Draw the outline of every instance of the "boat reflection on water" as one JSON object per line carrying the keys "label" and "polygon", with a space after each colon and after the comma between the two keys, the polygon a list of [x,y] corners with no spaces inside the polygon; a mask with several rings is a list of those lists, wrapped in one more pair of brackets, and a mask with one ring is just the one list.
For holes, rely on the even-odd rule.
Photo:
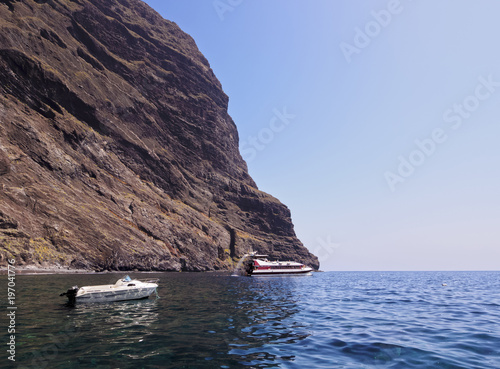
{"label": "boat reflection on water", "polygon": [[246,294],[239,302],[240,309],[245,313],[245,318],[240,321],[244,326],[240,328],[238,337],[229,344],[230,348],[228,354],[235,358],[241,365],[256,367],[276,367],[277,363],[294,361],[294,352],[286,349],[286,345],[296,343],[305,339],[310,335],[307,325],[295,318],[300,309],[299,304],[300,297],[296,293],[296,283],[302,283],[294,279],[257,278],[259,279],[244,279],[251,282],[247,284]]}
{"label": "boat reflection on water", "polygon": [[[160,319],[160,311],[159,300],[148,299],[150,300],[135,300],[125,301],[118,304],[110,302],[95,304],[87,304],[75,305],[71,312],[72,321],[79,331],[81,336],[87,338],[81,341],[88,341],[88,350],[92,351],[96,351],[96,346],[102,345],[105,342],[108,349],[112,347],[116,350],[115,354],[124,349],[128,349],[128,347],[122,345],[136,344],[143,341],[150,333],[153,328],[157,326]],[[92,327],[89,332],[89,326]]]}

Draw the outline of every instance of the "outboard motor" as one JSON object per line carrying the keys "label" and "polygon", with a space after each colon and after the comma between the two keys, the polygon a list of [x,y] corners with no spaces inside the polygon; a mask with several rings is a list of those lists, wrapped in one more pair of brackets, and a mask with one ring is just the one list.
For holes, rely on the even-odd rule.
{"label": "outboard motor", "polygon": [[67,292],[61,293],[60,296],[67,296],[70,304],[74,304],[76,301],[76,296],[79,289],[79,287],[77,286],[73,286],[73,287],[67,290]]}

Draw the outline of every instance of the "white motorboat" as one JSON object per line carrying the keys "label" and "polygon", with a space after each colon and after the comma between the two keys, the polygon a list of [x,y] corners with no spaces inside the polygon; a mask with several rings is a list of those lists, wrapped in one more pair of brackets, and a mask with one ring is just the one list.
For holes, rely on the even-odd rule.
{"label": "white motorboat", "polygon": [[313,269],[301,263],[292,261],[270,261],[267,259],[268,255],[259,255],[255,253],[250,253],[250,261],[247,265],[246,271],[248,276],[269,276],[292,275],[311,275]]}
{"label": "white motorboat", "polygon": [[131,300],[145,299],[156,292],[159,279],[145,280],[131,279],[128,275],[123,278],[119,279],[115,284],[109,285],[86,286],[82,287],[74,286],[59,296],[67,296],[70,303],[95,302],[109,302]]}

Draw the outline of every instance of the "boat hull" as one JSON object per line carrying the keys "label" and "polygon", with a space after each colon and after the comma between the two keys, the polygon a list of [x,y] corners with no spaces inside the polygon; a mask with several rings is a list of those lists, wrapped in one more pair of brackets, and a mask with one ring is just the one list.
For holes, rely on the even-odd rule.
{"label": "boat hull", "polygon": [[128,276],[119,280],[113,285],[102,285],[86,286],[79,288],[78,286],[74,286],[59,296],[67,296],[70,304],[79,303],[87,303],[110,302],[145,299],[156,292],[158,279],[152,280],[133,280]]}
{"label": "boat hull", "polygon": [[266,255],[250,255],[254,257],[247,263],[246,269],[247,275],[252,276],[298,276],[311,275],[313,270],[313,269],[301,263],[292,261],[269,261],[266,257]]}
{"label": "boat hull", "polygon": [[249,274],[251,275],[249,276],[308,276],[312,275],[312,270],[307,269],[305,270],[289,271],[271,270],[261,271],[255,270]]}
{"label": "boat hull", "polygon": [[89,303],[112,302],[134,300],[146,299],[155,292],[156,287],[147,287],[143,288],[131,289],[120,291],[89,292],[87,293],[78,294],[75,299],[77,303]]}

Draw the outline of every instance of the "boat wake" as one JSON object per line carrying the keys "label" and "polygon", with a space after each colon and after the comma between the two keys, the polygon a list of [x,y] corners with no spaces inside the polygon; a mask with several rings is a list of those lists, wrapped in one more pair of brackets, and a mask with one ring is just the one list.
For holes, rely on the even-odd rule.
{"label": "boat wake", "polygon": [[242,271],[242,266],[247,257],[251,255],[249,254],[244,254],[240,260],[239,261],[231,276],[241,276],[245,274],[244,271],[243,269]]}

